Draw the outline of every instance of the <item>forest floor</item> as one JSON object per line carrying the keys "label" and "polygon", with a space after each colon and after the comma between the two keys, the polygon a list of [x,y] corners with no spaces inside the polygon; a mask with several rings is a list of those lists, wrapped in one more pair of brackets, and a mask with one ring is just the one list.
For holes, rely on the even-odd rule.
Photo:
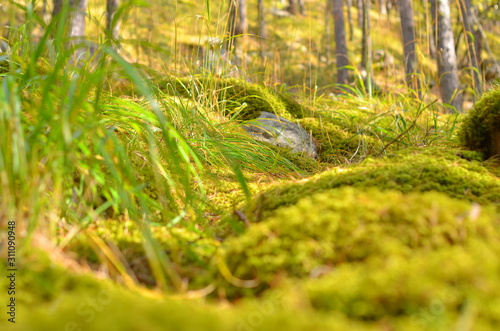
{"label": "forest floor", "polygon": [[[18,29],[19,37],[10,39],[11,53],[0,61],[0,218],[2,227],[0,265],[5,272],[0,281],[4,308],[0,328],[10,330],[495,330],[500,323],[500,160],[482,150],[471,150],[467,136],[487,136],[487,131],[469,131],[471,118],[480,110],[498,112],[500,93],[497,82],[484,87],[490,91],[479,102],[468,89],[465,101],[472,112],[456,113],[438,101],[437,87],[425,87],[421,98],[404,86],[401,45],[397,15],[371,14],[379,32],[373,34],[374,47],[393,59],[376,62],[374,78],[381,89],[370,95],[354,68],[348,94],[332,82],[334,64],[325,48],[324,7],[307,7],[308,15],[299,19],[287,17],[269,19],[269,42],[262,51],[256,38],[248,37],[245,62],[220,68],[222,53],[212,65],[208,41],[220,33],[220,23],[195,16],[195,2],[185,1],[170,5],[153,4],[138,15],[131,11],[123,30],[123,50],[103,46],[94,57],[76,63],[62,41],[45,42],[58,29],[43,31],[29,20]],[[241,128],[247,120],[257,117],[261,111],[272,112],[302,126],[313,137],[318,149],[317,159],[254,140]],[[422,54],[423,79],[430,84],[436,72],[434,63]],[[349,43],[351,54],[359,54],[359,28]],[[175,34],[166,24],[181,13],[190,12],[176,23]],[[489,34],[492,45],[500,45],[498,26]],[[487,129],[499,123],[496,116],[483,121]],[[89,40],[98,40],[97,30],[90,26]],[[236,65],[239,77],[225,78]],[[36,35],[38,44],[19,36]],[[492,56],[500,57],[500,49],[491,46]],[[96,0],[89,11],[103,10]],[[261,52],[268,52],[267,62],[262,60]]]}

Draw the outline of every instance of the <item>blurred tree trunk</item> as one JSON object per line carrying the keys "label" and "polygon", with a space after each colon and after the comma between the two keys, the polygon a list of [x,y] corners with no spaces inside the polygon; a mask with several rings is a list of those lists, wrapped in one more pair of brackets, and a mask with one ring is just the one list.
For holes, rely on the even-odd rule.
{"label": "blurred tree trunk", "polygon": [[405,69],[405,80],[408,87],[418,92],[419,97],[420,95],[420,89],[419,78],[417,74],[416,38],[415,37],[413,10],[411,0],[399,0],[400,16],[403,40],[404,61]]}
{"label": "blurred tree trunk", "polygon": [[331,54],[331,44],[332,44],[331,40],[332,40],[331,36],[332,32],[330,24],[332,13],[332,1],[330,0],[326,0],[325,9],[325,25],[324,23],[325,29],[324,35],[325,37],[325,50],[326,62],[330,64]]}
{"label": "blurred tree trunk", "polygon": [[261,38],[265,38],[266,36],[266,32],[265,13],[264,0],[258,0],[258,10],[259,30],[259,35]]}
{"label": "blurred tree trunk", "polygon": [[304,15],[305,10],[304,1],[305,0],[289,0],[289,5],[287,9],[292,15],[298,15],[296,14]]}
{"label": "blurred tree trunk", "polygon": [[361,29],[363,25],[363,1],[365,0],[356,0],[356,5],[358,13],[357,18],[358,24]]}
{"label": "blurred tree trunk", "polygon": [[365,86],[370,97],[372,94],[372,77],[371,73],[372,69],[372,48],[370,30],[370,8],[371,0],[363,0],[363,13],[362,36],[362,61],[361,66],[364,70]]}
{"label": "blurred tree trunk", "polygon": [[352,4],[352,0],[347,0],[347,12],[349,31],[349,40],[352,41],[353,41],[353,29],[352,10],[351,11]]}
{"label": "blurred tree trunk", "polygon": [[53,7],[52,16],[53,18],[60,12],[62,8],[63,0],[54,0],[53,3]]}
{"label": "blurred tree trunk", "polygon": [[54,6],[52,14],[53,18],[58,15],[61,11],[65,2],[68,6],[69,15],[68,28],[68,37],[80,37],[85,35],[85,22],[87,6],[88,0],[54,0]]}
{"label": "blurred tree trunk", "polygon": [[246,35],[248,30],[248,26],[246,0],[229,0],[229,12],[227,30],[228,37],[223,46],[223,52],[228,53],[224,56],[220,55],[222,63],[218,66],[225,68],[221,71],[226,74],[235,74],[239,69],[245,67],[245,57],[243,53]]}
{"label": "blurred tree trunk", "polygon": [[464,33],[467,44],[468,56],[471,69],[471,77],[473,77],[474,90],[476,91],[475,98],[476,99],[480,97],[482,93],[482,88],[479,63],[477,55],[477,51],[475,42],[474,37],[475,34],[473,30],[473,14],[471,8],[471,0],[459,0],[462,21],[464,28]]}
{"label": "blurred tree trunk", "polygon": [[348,84],[348,70],[346,67],[348,64],[346,38],[344,17],[343,4],[343,0],[332,0],[332,14],[334,19],[335,35],[336,50],[335,51],[336,55],[337,77],[337,84]]}
{"label": "blurred tree trunk", "polygon": [[476,54],[476,56],[478,64],[480,64],[482,63],[482,59],[481,55],[482,51],[482,45],[483,37],[480,29],[479,28],[474,31],[474,39]]}
{"label": "blurred tree trunk", "polygon": [[439,83],[442,101],[455,107],[457,111],[462,111],[462,98],[459,92],[459,86],[458,73],[453,32],[451,26],[450,9],[448,0],[430,0],[433,20],[437,30],[437,63],[438,67]]}
{"label": "blurred tree trunk", "polygon": [[86,24],[85,23],[87,7],[88,0],[70,0],[71,16],[71,27],[69,37],[80,37],[85,36],[85,28]]}
{"label": "blurred tree trunk", "polygon": [[266,35],[266,30],[265,13],[264,0],[258,0],[258,23],[259,28],[258,32],[259,38],[259,50],[260,48],[259,54],[261,58],[265,58],[264,48]]}
{"label": "blurred tree trunk", "polygon": [[120,26],[120,22],[117,20],[115,20],[115,15],[118,8],[120,4],[120,0],[107,0],[106,13],[106,27],[113,39],[117,40],[119,37]]}
{"label": "blurred tree trunk", "polygon": [[236,47],[237,43],[236,36],[242,36],[246,33],[248,29],[248,25],[246,9],[246,0],[229,0],[229,11],[228,26],[229,44],[233,46],[228,48],[228,50],[233,47]]}
{"label": "blurred tree trunk", "polygon": [[304,0],[298,0],[299,9],[299,13],[302,15],[305,15],[305,7]]}
{"label": "blurred tree trunk", "polygon": [[387,0],[379,0],[379,9],[381,14],[383,15],[387,15],[388,11],[387,13]]}
{"label": "blurred tree trunk", "polygon": [[428,36],[428,49],[430,57],[435,60],[436,58],[436,48],[435,35],[436,33],[435,24],[428,23],[432,20],[430,19],[429,18],[429,12],[431,11],[429,3],[429,0],[423,0],[423,5],[425,13],[426,29]]}

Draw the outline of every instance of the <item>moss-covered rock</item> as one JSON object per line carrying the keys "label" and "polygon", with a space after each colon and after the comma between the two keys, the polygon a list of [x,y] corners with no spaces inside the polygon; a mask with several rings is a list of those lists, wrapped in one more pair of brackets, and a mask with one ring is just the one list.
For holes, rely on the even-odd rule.
{"label": "moss-covered rock", "polygon": [[485,93],[482,97],[467,114],[464,119],[459,134],[460,140],[463,146],[472,150],[483,153],[486,158],[496,155],[500,155],[500,87],[489,92]]}
{"label": "moss-covered rock", "polygon": [[500,179],[493,174],[479,162],[465,160],[457,155],[459,151],[437,148],[422,148],[402,150],[382,158],[373,158],[365,159],[362,163],[344,168],[335,168],[310,178],[303,182],[280,185],[259,195],[247,209],[247,213],[251,219],[258,221],[279,207],[293,205],[301,198],[315,193],[344,186],[352,186],[361,188],[375,187],[381,190],[395,189],[405,193],[414,192],[439,191],[451,197],[485,204],[492,203],[500,206]]}
{"label": "moss-covered rock", "polygon": [[462,201],[452,199],[443,194],[434,192],[405,194],[395,191],[382,192],[376,189],[342,188],[312,195],[299,200],[295,205],[277,210],[274,215],[257,224],[253,224],[243,235],[226,241],[224,245],[227,265],[237,278],[259,280],[262,288],[269,286],[281,276],[305,278],[312,276],[324,269],[332,269],[344,263],[359,262],[371,257],[409,256],[418,250],[433,250],[444,247],[463,244],[473,237],[484,241],[500,239],[498,228],[499,216],[490,208],[484,208]]}
{"label": "moss-covered rock", "polygon": [[304,118],[297,120],[299,124],[314,137],[318,147],[319,159],[323,162],[338,164],[350,163],[364,157],[378,148],[381,149],[383,146],[372,137],[354,134],[339,126],[325,119],[317,118]]}
{"label": "moss-covered rock", "polygon": [[275,90],[271,90],[272,93],[282,101],[285,105],[288,112],[295,118],[299,119],[313,116],[313,112],[308,108],[296,101],[289,93],[277,91]]}

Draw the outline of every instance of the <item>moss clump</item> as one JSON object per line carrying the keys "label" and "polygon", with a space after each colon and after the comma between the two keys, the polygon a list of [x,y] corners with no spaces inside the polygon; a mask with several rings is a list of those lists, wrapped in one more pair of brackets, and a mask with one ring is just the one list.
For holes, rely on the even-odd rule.
{"label": "moss clump", "polygon": [[[79,233],[68,245],[67,249],[80,258],[86,260],[97,268],[102,264],[106,265],[108,261],[90,235],[96,235],[103,241],[119,250],[124,262],[140,282],[149,286],[154,286],[156,282],[149,264],[143,244],[143,237],[136,223],[131,221],[121,222],[110,220],[95,223],[85,230]],[[208,285],[210,281],[209,277],[211,260],[219,245],[217,241],[194,231],[190,231],[184,228],[168,228],[164,226],[152,226],[151,231],[153,236],[169,257],[179,274],[195,288]]]}
{"label": "moss clump", "polygon": [[434,192],[405,194],[395,191],[381,192],[375,189],[366,189],[342,188],[312,195],[299,200],[295,205],[277,210],[274,215],[257,224],[252,225],[243,235],[229,240],[223,245],[226,249],[226,262],[236,277],[244,279],[259,279],[262,289],[273,283],[280,274],[300,278],[311,276],[320,268],[333,268],[341,264],[363,261],[369,257],[410,256],[415,250],[431,250],[454,245],[460,245],[472,238],[478,238],[482,240],[496,240],[500,237],[495,222],[500,220],[492,209],[482,209],[467,202],[452,199],[442,194]]}
{"label": "moss clump", "polygon": [[324,165],[317,161],[300,153],[295,152],[289,148],[285,147],[279,147],[266,142],[261,142],[259,143],[275,152],[277,156],[285,159],[292,163],[299,170],[310,174],[319,172],[324,169]]}
{"label": "moss clump", "polygon": [[277,90],[270,90],[274,95],[285,104],[287,110],[294,118],[301,119],[307,117],[312,117],[313,115],[312,111],[295,100],[289,93],[276,91]]}
{"label": "moss clump", "polygon": [[[281,296],[269,296],[263,301],[253,299],[236,306],[223,306],[204,300],[188,299],[189,295],[179,294],[173,297],[135,287],[124,289],[110,281],[96,278],[90,273],[85,273],[62,265],[55,261],[53,252],[49,254],[42,251],[32,251],[19,257],[16,298],[17,314],[15,325],[4,320],[0,324],[5,329],[26,331],[47,330],[93,330],[97,331],[140,330],[216,330],[220,331],[241,330],[257,330],[268,331],[282,328],[293,331],[306,330],[376,330],[372,323],[350,320],[342,316],[303,309],[298,312],[294,306],[282,304]],[[6,294],[9,280],[3,276],[0,280],[0,285]],[[0,265],[5,270],[6,266],[2,258]]]}
{"label": "moss clump", "polygon": [[420,324],[420,329],[441,330],[449,330],[455,327],[461,316],[474,312],[474,325],[480,329],[479,325],[491,327],[500,323],[500,316],[497,308],[500,303],[500,284],[497,279],[500,269],[499,244],[480,240],[473,240],[462,246],[451,246],[436,250],[422,250],[414,252],[410,257],[395,255],[388,257],[371,259],[363,263],[344,264],[333,270],[322,278],[307,280],[300,285],[296,284],[303,292],[302,298],[309,304],[318,310],[339,312],[348,317],[365,320],[392,320],[404,317]]}
{"label": "moss clump", "polygon": [[313,118],[305,118],[298,120],[299,124],[314,137],[318,147],[319,159],[323,162],[336,164],[356,161],[368,154],[374,151],[377,147],[381,147],[374,138],[366,136],[351,133],[337,125],[325,120]]}
{"label": "moss clump", "polygon": [[475,161],[467,161],[456,155],[460,151],[436,148],[402,150],[383,158],[367,159],[360,164],[341,169],[337,168],[312,177],[306,182],[281,185],[259,195],[247,209],[248,216],[257,221],[261,219],[280,206],[292,205],[302,197],[330,189],[345,186],[364,187],[375,187],[381,190],[395,189],[405,193],[414,192],[439,191],[451,197],[486,204],[491,203],[500,204],[500,180],[479,162]]}
{"label": "moss clump", "polygon": [[469,149],[483,153],[486,158],[496,155],[500,155],[500,87],[485,94],[481,98],[468,113],[463,120],[459,136],[462,145]]}
{"label": "moss clump", "polygon": [[[290,119],[294,117],[287,111],[287,104],[273,92],[261,85],[249,83],[245,81],[236,79],[204,78],[180,78],[171,77],[158,83],[159,88],[170,94],[179,94],[184,97],[189,97],[198,99],[206,98],[210,101],[214,101],[218,102],[220,111],[226,116],[236,117],[240,120],[250,120],[259,117],[262,111],[270,112],[285,118]],[[295,106],[292,111],[298,112]]]}

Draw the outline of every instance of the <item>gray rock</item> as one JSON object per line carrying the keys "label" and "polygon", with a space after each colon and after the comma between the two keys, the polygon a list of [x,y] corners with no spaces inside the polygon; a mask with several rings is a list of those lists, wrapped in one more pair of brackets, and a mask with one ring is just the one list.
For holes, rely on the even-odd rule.
{"label": "gray rock", "polygon": [[317,147],[312,136],[299,125],[269,112],[261,112],[261,115],[256,119],[246,122],[243,128],[252,136],[258,140],[267,142],[280,147],[288,147],[296,152],[303,153],[312,158],[318,158]]}

